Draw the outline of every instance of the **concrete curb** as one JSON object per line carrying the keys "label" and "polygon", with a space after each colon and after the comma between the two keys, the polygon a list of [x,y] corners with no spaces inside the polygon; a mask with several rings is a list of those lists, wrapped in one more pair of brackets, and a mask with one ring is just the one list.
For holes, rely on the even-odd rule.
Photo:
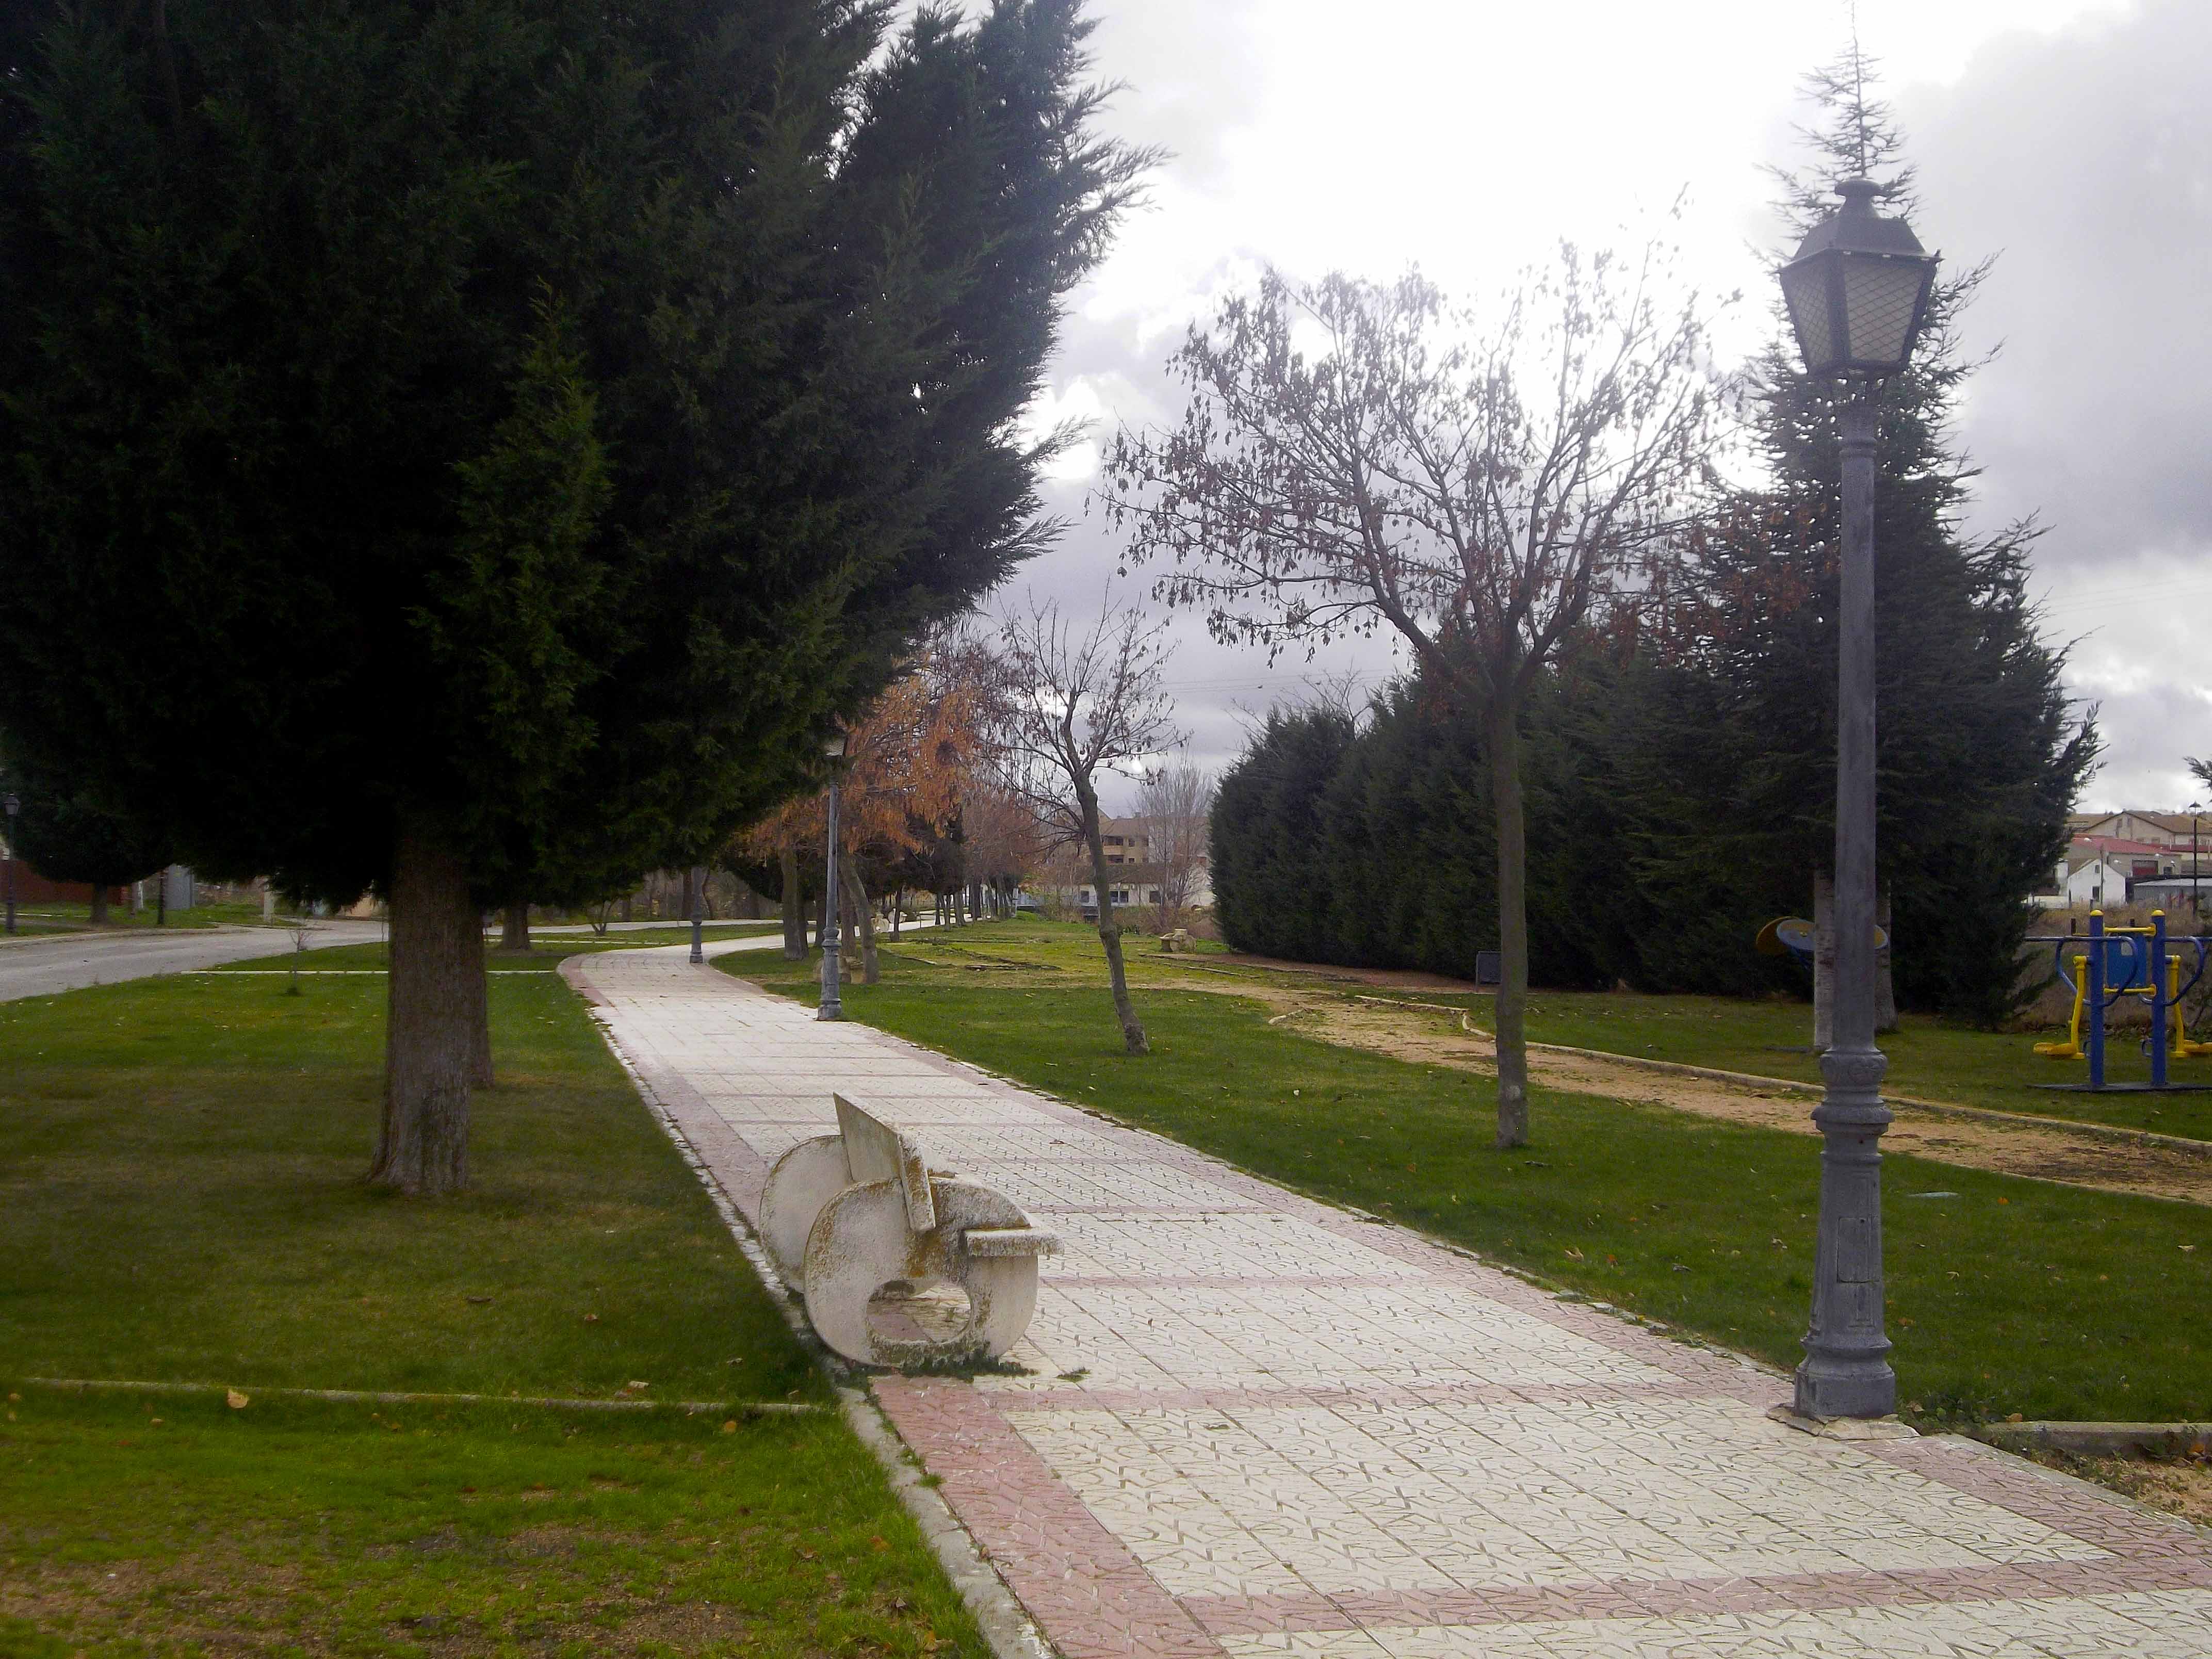
{"label": "concrete curb", "polygon": [[[828,1407],[811,1402],[766,1401],[690,1401],[507,1396],[469,1393],[418,1393],[249,1386],[237,1392],[254,1399],[296,1399],[332,1402],[416,1406],[476,1405],[595,1412],[680,1412],[688,1415],[720,1414],[739,1417],[823,1413]],[[230,1385],[134,1380],[63,1379],[31,1376],[20,1379],[22,1386],[81,1393],[104,1391],[225,1396]]]}
{"label": "concrete curb", "polygon": [[870,1392],[847,1381],[848,1370],[817,1339],[775,1272],[762,1244],[731,1197],[617,1041],[599,997],[575,977],[587,958],[570,957],[555,969],[591,1010],[609,1050],[629,1077],[646,1107],[698,1179],[794,1335],[833,1383],[847,1424],[878,1461],[894,1492],[915,1522],[998,1659],[1057,1659],[1055,1652],[938,1491],[928,1484],[920,1458],[904,1443]]}
{"label": "concrete curb", "polygon": [[2148,1423],[2041,1420],[1984,1425],[1972,1431],[1972,1437],[2012,1452],[2037,1449],[2063,1451],[2081,1456],[2144,1456],[2164,1458],[2212,1455],[2212,1425],[2199,1423]]}

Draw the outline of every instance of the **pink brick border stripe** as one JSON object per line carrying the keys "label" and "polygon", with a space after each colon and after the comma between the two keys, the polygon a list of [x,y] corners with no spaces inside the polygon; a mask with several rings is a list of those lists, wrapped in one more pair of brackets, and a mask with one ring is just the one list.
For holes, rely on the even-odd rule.
{"label": "pink brick border stripe", "polygon": [[1182,1604],[1209,1631],[1221,1636],[1431,1626],[1480,1626],[1627,1617],[1689,1617],[1786,1610],[1814,1611],[1879,1607],[2064,1599],[2134,1590],[2212,1589],[2212,1565],[2199,1560],[2192,1567],[2145,1564],[2138,1570],[2116,1571],[2112,1563],[2056,1563],[1959,1570],[1860,1571],[1734,1578],[1594,1581],[1571,1584],[1466,1590],[1353,1592],[1297,1596],[1184,1597]]}
{"label": "pink brick border stripe", "polygon": [[1157,1583],[1120,1540],[1103,1526],[1003,1418],[983,1394],[964,1381],[878,1377],[876,1395],[902,1434],[942,1480],[940,1490],[1021,1601],[1069,1659],[1194,1659],[1223,1651],[1191,1614]]}

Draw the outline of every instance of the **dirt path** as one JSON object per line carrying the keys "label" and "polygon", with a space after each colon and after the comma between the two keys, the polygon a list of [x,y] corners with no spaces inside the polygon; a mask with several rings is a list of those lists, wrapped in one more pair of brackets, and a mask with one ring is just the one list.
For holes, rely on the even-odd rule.
{"label": "dirt path", "polygon": [[[1950,1118],[1893,1103],[1898,1117],[1883,1139],[1888,1149],[1949,1164],[2119,1193],[2212,1205],[2212,1160],[2095,1133]],[[1316,1039],[1418,1063],[1484,1073],[1495,1069],[1495,1048],[1488,1034],[1462,1029],[1459,1012],[1395,1006],[1261,981],[1182,975],[1161,985],[1248,997],[1277,1010],[1273,1023]],[[1810,1093],[1655,1072],[1625,1061],[1531,1051],[1531,1079],[1542,1086],[1811,1135]]]}

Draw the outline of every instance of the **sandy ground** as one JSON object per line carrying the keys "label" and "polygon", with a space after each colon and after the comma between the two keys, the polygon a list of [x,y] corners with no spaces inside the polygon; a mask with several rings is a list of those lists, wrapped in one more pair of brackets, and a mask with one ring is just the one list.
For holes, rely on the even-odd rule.
{"label": "sandy ground", "polygon": [[[1950,1164],[2120,1193],[2212,1204],[2212,1160],[2097,1134],[1953,1118],[1896,1105],[1897,1119],[1884,1138],[1887,1148]],[[1494,1069],[1494,1047],[1487,1034],[1463,1030],[1459,1012],[1355,1001],[1285,985],[1179,975],[1176,987],[1246,996],[1277,1009],[1274,1023],[1321,1040],[1419,1063],[1481,1073]],[[1812,1094],[1655,1072],[1632,1064],[1536,1051],[1530,1054],[1532,1080],[1544,1087],[1670,1109],[1811,1135]]]}
{"label": "sandy ground", "polygon": [[2059,1452],[2039,1451],[2030,1454],[2034,1462],[2106,1485],[2148,1507],[2181,1516],[2201,1527],[2212,1527],[2212,1462],[2198,1458],[2161,1462],[2129,1458],[2082,1458]]}

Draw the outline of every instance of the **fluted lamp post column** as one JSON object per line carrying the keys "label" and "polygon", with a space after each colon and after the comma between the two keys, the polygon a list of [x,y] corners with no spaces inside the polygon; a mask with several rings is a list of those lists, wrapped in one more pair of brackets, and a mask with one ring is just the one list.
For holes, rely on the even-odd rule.
{"label": "fluted lamp post column", "polygon": [[694,866],[690,872],[689,884],[691,894],[689,918],[691,936],[689,960],[692,964],[703,964],[705,961],[703,951],[703,926],[705,918],[704,887],[707,872],[705,866]]}
{"label": "fluted lamp post column", "polygon": [[17,905],[15,879],[15,867],[18,857],[15,844],[15,823],[20,809],[20,799],[12,791],[0,799],[0,808],[3,808],[7,820],[8,850],[5,896],[5,934],[14,936],[17,932]]}
{"label": "fluted lamp post column", "polygon": [[1887,1060],[1875,1044],[1876,975],[1875,634],[1873,513],[1878,385],[1906,368],[1925,313],[1936,265],[1904,221],[1875,213],[1880,187],[1863,178],[1838,185],[1844,207],[1811,231],[1778,277],[1807,371],[1836,385],[1842,450],[1832,1045],[1820,1059],[1826,1090],[1813,1117],[1824,1139],[1812,1311],[1796,1381],[1795,1414],[1814,1420],[1884,1417],[1896,1409],[1896,1379],[1887,1357],[1879,1140],[1892,1118],[1880,1095]]}
{"label": "fluted lamp post column", "polygon": [[830,763],[826,808],[827,824],[823,921],[818,1020],[831,1021],[842,1019],[840,979],[842,939],[839,894],[840,787],[847,750],[847,735],[841,732],[824,741],[824,752]]}

